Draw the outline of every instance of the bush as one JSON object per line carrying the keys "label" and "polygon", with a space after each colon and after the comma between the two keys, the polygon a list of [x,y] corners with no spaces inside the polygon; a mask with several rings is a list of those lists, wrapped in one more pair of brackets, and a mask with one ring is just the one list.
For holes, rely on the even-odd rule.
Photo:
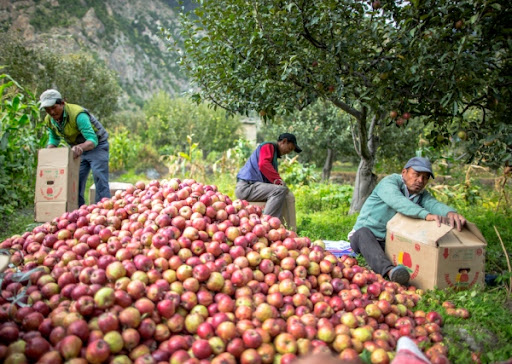
{"label": "bush", "polygon": [[307,185],[318,180],[317,175],[314,170],[315,166],[313,165],[303,164],[298,161],[298,156],[294,156],[296,157],[290,159],[284,158],[281,162],[279,166],[279,172],[284,181],[289,185]]}
{"label": "bush", "polygon": [[320,183],[316,183],[308,186],[299,186],[294,189],[297,209],[306,212],[313,212],[328,211],[336,209],[339,209],[342,214],[346,214],[349,208],[353,192],[353,186],[349,185],[328,184]]}
{"label": "bush", "polygon": [[47,139],[44,135],[44,126],[40,123],[36,123],[40,115],[36,99],[33,94],[23,88],[8,75],[2,74],[0,78],[0,199],[0,216],[11,215],[18,208],[23,207],[33,201],[34,196],[37,150],[46,145]]}
{"label": "bush", "polygon": [[130,169],[135,167],[140,152],[144,146],[138,135],[134,135],[124,128],[119,128],[109,135],[110,151],[110,157],[109,166],[112,171],[117,171]]}

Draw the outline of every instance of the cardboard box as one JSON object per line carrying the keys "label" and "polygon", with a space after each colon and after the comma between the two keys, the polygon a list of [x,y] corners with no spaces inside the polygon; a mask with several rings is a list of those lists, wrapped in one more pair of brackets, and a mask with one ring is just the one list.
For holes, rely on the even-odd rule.
{"label": "cardboard box", "polygon": [[35,217],[35,222],[45,222],[52,221],[54,218],[59,217],[64,213],[68,211],[72,211],[76,209],[76,205],[71,205],[67,202],[36,202],[34,207]]}
{"label": "cardboard box", "polygon": [[35,202],[63,202],[78,203],[78,183],[79,177],[80,159],[74,159],[73,154],[70,148],[48,148],[39,150],[38,157],[38,163],[36,185]]}
{"label": "cardboard box", "polygon": [[[125,191],[128,187],[132,185],[133,184],[128,183],[116,182],[109,182],[110,193],[113,197],[117,191],[122,190],[120,191]],[[92,204],[91,205],[95,203],[96,189],[94,184],[90,187],[89,192],[89,204]]]}
{"label": "cardboard box", "polygon": [[410,284],[425,290],[437,288],[441,289],[451,287],[459,290],[468,288],[477,284],[484,285],[485,251],[486,241],[476,226],[468,222],[461,232],[456,229],[444,224],[438,227],[436,222],[410,218],[398,213],[387,223],[386,248],[386,254],[395,265],[402,264],[408,269],[411,275]]}
{"label": "cardboard box", "polygon": [[[80,159],[74,159],[73,154],[70,148],[48,148],[39,150],[38,155],[38,163],[36,179],[35,200],[36,207],[35,216],[36,221],[40,222],[51,221],[52,217],[60,216],[62,212],[74,210],[78,208],[78,185],[79,177]],[[53,213],[48,210],[52,208],[56,208]],[[50,204],[43,207],[43,203],[52,203]]]}

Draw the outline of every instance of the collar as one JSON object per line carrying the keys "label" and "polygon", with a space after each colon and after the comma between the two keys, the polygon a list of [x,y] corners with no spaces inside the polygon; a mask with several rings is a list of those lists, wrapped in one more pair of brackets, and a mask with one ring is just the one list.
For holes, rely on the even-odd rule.
{"label": "collar", "polygon": [[52,123],[58,127],[56,128],[62,129],[66,123],[68,118],[68,116],[65,109],[64,108],[62,118],[62,122],[59,122],[52,118],[51,119]]}
{"label": "collar", "polygon": [[403,178],[403,176],[400,176],[403,184],[403,190],[404,194],[407,198],[411,200],[413,199],[421,193],[416,193],[411,195],[407,187]]}

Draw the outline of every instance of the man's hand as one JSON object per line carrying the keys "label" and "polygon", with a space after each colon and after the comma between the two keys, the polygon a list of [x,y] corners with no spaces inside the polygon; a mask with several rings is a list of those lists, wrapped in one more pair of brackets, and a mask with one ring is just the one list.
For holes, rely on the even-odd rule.
{"label": "man's hand", "polygon": [[73,154],[74,158],[75,159],[79,158],[83,153],[84,152],[82,148],[78,145],[76,145],[72,147]]}
{"label": "man's hand", "polygon": [[461,215],[455,212],[449,212],[447,215],[448,220],[449,224],[452,228],[456,226],[458,231],[461,231],[462,228],[466,222],[466,219]]}
{"label": "man's hand", "polygon": [[425,219],[427,221],[435,221],[437,222],[437,226],[440,227],[441,225],[441,223],[446,223],[446,219],[443,216],[431,214],[428,214]]}
{"label": "man's hand", "polygon": [[454,212],[449,212],[446,217],[440,216],[441,215],[428,214],[426,218],[424,219],[427,221],[436,221],[438,226],[439,227],[442,223],[450,225],[452,228],[456,227],[458,231],[461,231],[462,227],[466,222],[466,219],[461,215]]}
{"label": "man's hand", "polygon": [[283,180],[281,179],[276,179],[274,182],[274,184],[278,185],[285,186],[285,184]]}

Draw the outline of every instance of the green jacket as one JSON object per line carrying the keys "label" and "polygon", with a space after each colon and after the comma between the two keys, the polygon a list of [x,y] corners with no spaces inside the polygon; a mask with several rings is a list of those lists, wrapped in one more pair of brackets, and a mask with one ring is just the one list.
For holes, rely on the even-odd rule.
{"label": "green jacket", "polygon": [[101,142],[108,139],[108,134],[100,122],[84,108],[78,105],[66,103],[64,107],[63,123],[58,123],[48,115],[45,118],[45,123],[49,130],[50,134],[49,144],[58,146],[62,137],[68,144],[72,146],[83,143],[87,140],[92,141],[96,147]]}
{"label": "green jacket", "polygon": [[455,211],[455,210],[444,204],[436,200],[430,193],[425,190],[410,199],[407,196],[406,186],[400,174],[392,174],[382,179],[365,202],[362,208],[355,225],[354,230],[364,227],[369,228],[377,238],[385,239],[387,222],[398,212],[409,217],[421,219],[425,219],[428,214],[432,214],[446,216],[448,212]]}

